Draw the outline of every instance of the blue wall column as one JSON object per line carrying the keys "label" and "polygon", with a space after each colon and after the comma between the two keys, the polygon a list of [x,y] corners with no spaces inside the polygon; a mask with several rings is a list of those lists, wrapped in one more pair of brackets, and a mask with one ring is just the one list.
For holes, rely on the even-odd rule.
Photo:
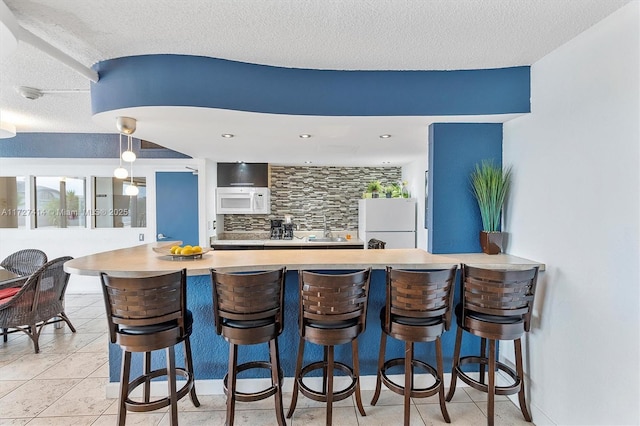
{"label": "blue wall column", "polygon": [[482,227],[480,213],[471,190],[469,177],[476,164],[484,159],[493,159],[496,164],[502,164],[502,123],[434,123],[429,128],[429,138],[428,221],[429,225],[428,242],[428,252],[440,254],[471,252],[481,252],[479,233]]}

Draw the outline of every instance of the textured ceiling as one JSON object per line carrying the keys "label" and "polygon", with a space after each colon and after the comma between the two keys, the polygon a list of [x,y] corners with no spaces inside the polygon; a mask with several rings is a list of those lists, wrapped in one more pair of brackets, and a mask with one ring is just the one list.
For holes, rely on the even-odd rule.
{"label": "textured ceiling", "polygon": [[[3,0],[21,26],[88,67],[99,61],[122,56],[158,53],[193,54],[276,66],[323,69],[402,70],[438,70],[496,68],[531,64],[626,4],[629,0],[284,0],[171,0]],[[0,119],[14,122],[19,132],[116,132],[91,120],[89,80],[30,45],[20,41],[17,49],[0,63]],[[14,89],[19,86],[31,86],[51,92],[34,101],[23,99]],[[428,120],[406,120],[406,134],[419,134],[423,144]],[[345,123],[321,117],[313,125],[343,128]],[[385,119],[372,120],[371,134],[388,133],[384,128]],[[234,117],[239,134],[252,115]],[[267,144],[279,135],[269,133],[253,143]],[[417,146],[417,140],[396,141],[399,151],[406,141],[407,148]],[[287,131],[285,122],[268,126],[279,131]],[[337,137],[326,143],[337,147],[343,142]],[[196,148],[183,149],[185,153],[198,156]],[[354,128],[367,127],[363,121]],[[351,139],[358,136],[346,131]],[[180,129],[184,135],[190,129]]]}

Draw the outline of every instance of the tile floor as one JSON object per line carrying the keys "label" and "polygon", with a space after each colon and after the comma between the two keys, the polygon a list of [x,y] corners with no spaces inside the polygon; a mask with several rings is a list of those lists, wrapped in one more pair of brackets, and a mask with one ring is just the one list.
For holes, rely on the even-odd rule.
{"label": "tile floor", "polygon": [[[8,343],[0,342],[0,425],[54,426],[59,425],[116,425],[117,401],[105,397],[105,385],[108,379],[107,331],[101,294],[68,294],[66,298],[67,312],[78,332],[73,335],[66,326],[58,330],[51,325],[45,327],[40,338],[41,353],[34,355],[32,343],[24,333],[10,333]],[[352,398],[336,403],[334,410],[334,425],[402,425],[402,397],[384,389],[375,408],[369,404],[373,391],[363,391],[363,400],[367,417],[358,415]],[[469,388],[459,388],[452,402],[446,404],[453,425],[486,425],[486,395]],[[195,408],[187,397],[180,401],[179,420],[181,425],[223,425],[225,418],[225,397],[221,395],[198,395],[202,406]],[[272,406],[273,397],[256,403],[238,403],[235,424],[255,426],[276,424]],[[434,425],[445,424],[440,412],[437,396],[425,399],[414,399],[411,411],[411,425]],[[299,396],[297,408],[292,418],[287,420],[288,425],[325,425],[325,406]],[[524,421],[518,407],[504,397],[498,397],[496,404],[496,425],[532,425]],[[166,409],[148,413],[127,413],[127,425],[170,425]],[[288,409],[291,394],[285,394],[284,405]]]}

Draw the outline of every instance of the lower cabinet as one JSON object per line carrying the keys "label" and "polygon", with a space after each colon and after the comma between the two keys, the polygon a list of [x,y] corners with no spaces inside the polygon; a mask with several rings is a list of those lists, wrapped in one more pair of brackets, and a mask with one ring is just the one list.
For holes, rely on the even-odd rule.
{"label": "lower cabinet", "polygon": [[312,244],[304,244],[296,245],[292,244],[274,245],[249,245],[227,244],[212,244],[211,247],[214,250],[294,250],[325,249],[337,250],[342,249],[364,249],[363,244],[329,244],[331,245],[311,243]]}
{"label": "lower cabinet", "polygon": [[264,246],[260,245],[247,245],[225,244],[212,244],[211,247],[214,250],[263,250]]}

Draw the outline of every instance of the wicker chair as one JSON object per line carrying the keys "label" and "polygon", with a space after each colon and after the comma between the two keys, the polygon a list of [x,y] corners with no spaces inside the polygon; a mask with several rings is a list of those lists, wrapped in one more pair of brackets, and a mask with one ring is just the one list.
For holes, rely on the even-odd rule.
{"label": "wicker chair", "polygon": [[72,332],[76,331],[71,322],[64,311],[64,295],[70,275],[63,270],[64,263],[74,258],[66,256],[58,258],[46,263],[27,278],[25,283],[15,295],[0,305],[0,328],[7,329],[16,329],[7,332],[9,333],[20,331],[24,332],[33,340],[35,353],[39,352],[38,340],[41,330],[45,325],[63,321],[67,323]]}
{"label": "wicker chair", "polygon": [[47,256],[43,251],[36,249],[25,249],[16,252],[10,255],[0,262],[0,266],[5,269],[20,275],[27,276],[31,275],[47,262]]}

